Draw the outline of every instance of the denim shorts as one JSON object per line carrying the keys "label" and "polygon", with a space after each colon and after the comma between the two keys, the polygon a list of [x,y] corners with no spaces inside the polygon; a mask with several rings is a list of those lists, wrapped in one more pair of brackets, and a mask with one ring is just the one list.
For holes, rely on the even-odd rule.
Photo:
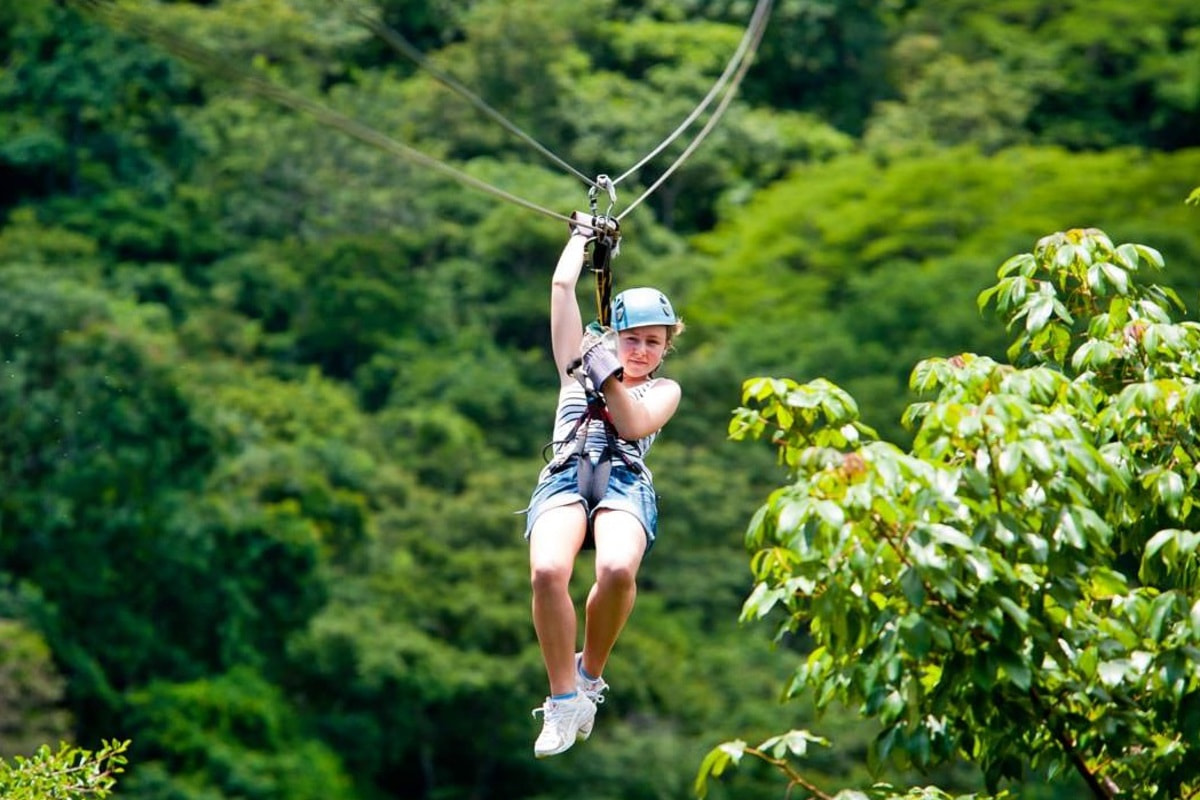
{"label": "denim shorts", "polygon": [[[591,530],[591,523],[597,510],[601,508],[626,511],[639,520],[646,534],[648,552],[655,542],[658,512],[656,494],[649,476],[644,473],[640,474],[619,463],[613,463],[605,495],[594,508],[587,508],[589,528],[584,547],[588,549],[594,547]],[[576,503],[586,504],[578,490],[577,461],[573,459],[566,467],[557,472],[544,474],[532,494],[528,507],[522,511],[526,514],[525,539],[529,537],[533,526],[540,514],[549,509]]]}

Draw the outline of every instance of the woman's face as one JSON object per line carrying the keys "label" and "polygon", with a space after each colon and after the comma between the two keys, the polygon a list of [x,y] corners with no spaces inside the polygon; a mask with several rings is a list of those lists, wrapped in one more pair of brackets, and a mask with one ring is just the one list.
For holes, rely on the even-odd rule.
{"label": "woman's face", "polygon": [[618,356],[627,377],[637,380],[648,378],[660,365],[665,354],[669,339],[669,332],[666,325],[651,325],[627,329],[618,333]]}

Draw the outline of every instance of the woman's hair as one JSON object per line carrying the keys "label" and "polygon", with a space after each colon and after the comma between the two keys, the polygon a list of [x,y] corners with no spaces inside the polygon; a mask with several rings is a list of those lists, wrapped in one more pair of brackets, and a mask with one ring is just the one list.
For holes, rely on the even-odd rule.
{"label": "woman's hair", "polygon": [[674,325],[667,326],[667,345],[664,355],[674,350],[674,339],[684,333],[686,325],[682,318],[678,318]]}

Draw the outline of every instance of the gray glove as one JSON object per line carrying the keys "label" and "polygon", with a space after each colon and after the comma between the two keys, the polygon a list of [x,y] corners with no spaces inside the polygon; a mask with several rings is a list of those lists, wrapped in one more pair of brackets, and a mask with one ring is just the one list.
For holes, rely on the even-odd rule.
{"label": "gray glove", "polygon": [[597,391],[601,390],[604,383],[610,377],[622,378],[623,369],[616,352],[616,334],[610,329],[603,329],[594,323],[586,327],[581,343],[581,367]]}

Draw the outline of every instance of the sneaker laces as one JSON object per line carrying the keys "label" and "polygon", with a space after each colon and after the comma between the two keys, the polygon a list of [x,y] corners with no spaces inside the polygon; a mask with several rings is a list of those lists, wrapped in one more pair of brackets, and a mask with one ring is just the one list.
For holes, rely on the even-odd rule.
{"label": "sneaker laces", "polygon": [[603,678],[589,679],[581,675],[584,693],[597,705],[602,704],[605,700],[604,692],[608,690],[609,686]]}
{"label": "sneaker laces", "polygon": [[590,678],[583,673],[582,666],[582,653],[577,653],[575,663],[577,685],[592,702],[597,705],[601,704],[605,701],[604,692],[608,690],[609,686],[602,677]]}
{"label": "sneaker laces", "polygon": [[543,720],[546,721],[554,720],[563,715],[563,707],[566,705],[564,701],[558,701],[548,698],[542,705],[531,710],[531,714],[535,719],[541,712],[543,715]]}

